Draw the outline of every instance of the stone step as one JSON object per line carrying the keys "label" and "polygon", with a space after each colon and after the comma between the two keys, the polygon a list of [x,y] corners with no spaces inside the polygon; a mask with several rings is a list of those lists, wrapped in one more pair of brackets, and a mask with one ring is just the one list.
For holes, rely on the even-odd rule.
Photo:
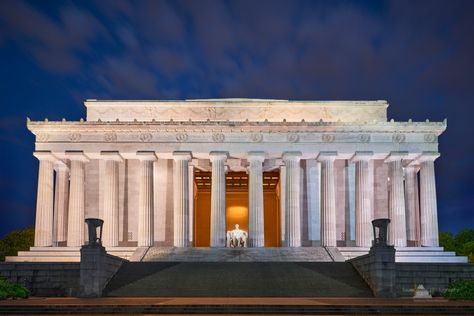
{"label": "stone step", "polygon": [[[460,256],[456,256],[455,252],[449,251],[444,251],[444,247],[396,247],[396,262],[409,262],[414,263],[418,262],[423,263],[468,263],[467,257]],[[348,260],[368,253],[369,248],[348,247],[338,247],[339,250],[344,257]]]}
{"label": "stone step", "polygon": [[44,257],[40,257],[18,256],[7,256],[5,261],[8,262],[80,262],[80,257],[78,256],[73,257],[69,256]]}
{"label": "stone step", "polygon": [[107,296],[180,297],[345,297],[372,297],[372,293],[367,285],[350,263],[342,262],[125,262],[106,287],[105,292]]}
{"label": "stone step", "polygon": [[153,247],[148,250],[142,261],[151,262],[332,262],[339,258],[343,259],[336,247],[331,250],[331,254],[329,254],[327,249],[323,247],[303,247],[293,248],[279,247],[257,248],[209,248],[205,247],[199,248],[185,248],[163,247]]}
{"label": "stone step", "polygon": [[[5,260],[7,262],[80,262],[80,247],[31,247],[29,251],[19,251],[17,256],[7,256]],[[129,260],[137,250],[138,247],[110,247],[106,249],[108,254]]]}

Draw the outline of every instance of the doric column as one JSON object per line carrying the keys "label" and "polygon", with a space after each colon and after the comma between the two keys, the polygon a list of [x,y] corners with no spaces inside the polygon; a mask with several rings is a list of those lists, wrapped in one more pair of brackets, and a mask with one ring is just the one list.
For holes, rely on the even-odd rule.
{"label": "doric column", "polygon": [[189,244],[189,175],[188,177],[189,168],[188,163],[191,158],[191,152],[173,152],[174,166],[173,170],[174,188],[174,247],[187,247]]}
{"label": "doric column", "polygon": [[336,228],[336,204],[335,179],[334,162],[337,157],[337,152],[321,152],[318,157],[318,159],[321,163],[321,245],[328,247],[336,247],[337,243]]}
{"label": "doric column", "polygon": [[391,221],[389,228],[389,243],[397,247],[407,247],[406,222],[404,189],[403,176],[403,158],[408,154],[405,152],[392,152],[385,160],[389,165],[389,188],[390,192],[389,199],[389,217]]}
{"label": "doric column", "polygon": [[70,161],[70,187],[69,206],[68,223],[67,242],[67,246],[71,246],[76,247],[84,245],[85,227],[85,193],[84,189],[85,173],[84,164],[90,160],[81,152],[71,152],[66,154],[66,156]]}
{"label": "doric column", "polygon": [[65,242],[67,239],[68,211],[69,199],[69,169],[67,165],[63,162],[58,160],[55,164],[56,175],[55,192],[54,219],[54,232],[53,237],[54,241],[54,245],[57,246],[59,242]]}
{"label": "doric column", "polygon": [[373,213],[374,183],[374,173],[372,157],[374,153],[370,152],[356,152],[353,158],[356,164],[355,185],[355,215],[356,223],[355,227],[356,239],[356,246],[361,247],[371,247],[373,237],[372,228]]}
{"label": "doric column", "polygon": [[265,152],[249,152],[247,157],[249,162],[249,199],[248,203],[249,209],[248,213],[249,227],[249,247],[264,247],[264,217],[263,184],[263,173],[262,164],[265,158]]}
{"label": "doric column", "polygon": [[227,152],[211,152],[210,157],[212,168],[211,200],[211,226],[210,247],[225,247],[226,231],[226,205],[225,174],[225,162],[227,158]]}
{"label": "doric column", "polygon": [[189,198],[189,246],[193,246],[194,244],[194,197],[195,193],[194,182],[194,166],[193,164],[189,164],[188,168],[188,172]]}
{"label": "doric column", "polygon": [[105,170],[103,183],[104,187],[103,212],[103,218],[104,222],[103,227],[103,245],[107,247],[116,247],[119,243],[119,162],[124,161],[118,152],[102,152],[101,156],[105,161]]}
{"label": "doric column", "polygon": [[280,169],[280,223],[280,238],[281,244],[282,246],[287,244],[285,237],[286,217],[286,166],[281,164]]}
{"label": "doric column", "polygon": [[435,178],[434,161],[439,157],[439,153],[435,152],[424,152],[418,160],[420,161],[420,208],[421,230],[421,246],[430,246],[435,247],[439,246],[437,210],[437,204]]}
{"label": "doric column", "polygon": [[420,246],[420,211],[418,182],[418,178],[417,174],[419,170],[418,162],[414,161],[405,167],[405,191],[406,207],[407,235],[407,239],[415,243],[414,246]]}
{"label": "doric column", "polygon": [[38,185],[37,192],[37,202],[35,228],[35,235],[34,246],[52,246],[53,238],[53,219],[54,185],[54,170],[53,165],[56,158],[49,152],[35,152],[34,155],[39,161]]}
{"label": "doric column", "polygon": [[285,152],[283,155],[283,160],[286,166],[285,187],[285,245],[289,247],[301,247],[301,215],[300,192],[300,166],[301,152]]}
{"label": "doric column", "polygon": [[139,194],[138,217],[138,247],[149,247],[154,245],[154,207],[153,174],[153,164],[157,158],[155,153],[143,151],[144,152],[137,152],[137,159],[140,160],[139,171]]}

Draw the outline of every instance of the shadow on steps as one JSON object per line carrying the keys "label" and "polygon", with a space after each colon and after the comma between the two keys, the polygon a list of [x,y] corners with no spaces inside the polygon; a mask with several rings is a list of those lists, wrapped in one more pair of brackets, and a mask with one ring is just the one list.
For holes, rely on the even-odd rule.
{"label": "shadow on steps", "polygon": [[372,297],[372,293],[367,285],[350,263],[340,262],[181,262],[126,262],[105,288],[105,296],[119,296],[204,297],[208,296],[219,297]]}

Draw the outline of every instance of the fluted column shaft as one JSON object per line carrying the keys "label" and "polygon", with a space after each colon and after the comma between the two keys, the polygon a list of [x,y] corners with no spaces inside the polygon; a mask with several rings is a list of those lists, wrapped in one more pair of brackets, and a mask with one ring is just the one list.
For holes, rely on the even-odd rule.
{"label": "fluted column shaft", "polygon": [[37,191],[37,202],[35,228],[35,235],[34,246],[52,246],[53,238],[53,219],[54,185],[54,157],[50,154],[52,153],[40,152],[33,153],[39,160],[38,186]]}
{"label": "fluted column shaft", "polygon": [[434,160],[440,155],[437,153],[424,153],[420,159],[420,207],[421,229],[421,246],[430,246],[434,247],[439,246],[438,228],[437,207],[435,177]]}
{"label": "fluted column shaft", "polygon": [[188,164],[188,170],[189,200],[189,246],[193,246],[194,244],[194,199],[195,195],[194,180],[194,165],[190,164]]}
{"label": "fluted column shaft", "polygon": [[419,166],[415,164],[411,164],[405,168],[405,187],[406,209],[407,231],[407,240],[415,242],[415,246],[419,246],[420,240],[420,211],[418,183],[418,178],[417,174]]}
{"label": "fluted column shaft", "polygon": [[210,152],[210,158],[212,166],[211,200],[211,226],[210,247],[225,247],[226,229],[226,204],[225,171],[225,161],[227,158],[227,152]]}
{"label": "fluted column shaft", "polygon": [[385,160],[389,163],[389,172],[390,176],[389,179],[390,183],[389,210],[389,217],[391,221],[389,228],[389,243],[397,247],[407,247],[406,220],[404,190],[403,175],[403,168],[402,159],[405,154],[397,153],[391,153],[389,157]]}
{"label": "fluted column shaft", "polygon": [[248,154],[249,166],[249,199],[248,203],[249,207],[249,247],[264,247],[264,221],[263,176],[263,171],[262,164],[265,158],[265,154],[262,152],[251,152]]}
{"label": "fluted column shaft", "polygon": [[337,243],[336,224],[336,206],[335,177],[334,162],[337,156],[337,152],[321,152],[317,160],[321,162],[321,245],[328,247],[336,247]]}
{"label": "fluted column shaft", "polygon": [[53,234],[54,244],[57,246],[59,242],[64,242],[67,238],[68,212],[69,196],[69,169],[65,163],[58,161],[55,166],[56,174],[55,193],[54,218],[54,236]]}
{"label": "fluted column shaft", "polygon": [[139,194],[138,217],[138,247],[149,247],[154,245],[154,203],[153,170],[153,166],[156,156],[154,152],[137,152],[137,157],[140,161],[139,170]]}
{"label": "fluted column shaft", "polygon": [[105,160],[105,170],[103,183],[104,187],[103,214],[103,218],[104,222],[103,227],[103,245],[107,247],[115,247],[119,245],[119,163],[122,159],[118,152],[103,152],[102,156]]}
{"label": "fluted column shaft", "polygon": [[280,238],[281,244],[282,246],[287,244],[286,239],[285,241],[286,235],[286,208],[286,166],[281,164],[280,169],[280,223]]}
{"label": "fluted column shaft", "polygon": [[301,152],[285,152],[283,155],[283,160],[286,166],[285,187],[285,244],[289,247],[301,247],[301,215],[300,192],[300,166]]}
{"label": "fluted column shaft", "polygon": [[84,190],[85,176],[85,163],[89,160],[81,153],[72,153],[67,156],[70,160],[71,165],[70,168],[70,187],[69,206],[68,223],[67,242],[67,246],[71,246],[76,247],[84,245],[85,227],[85,194]]}
{"label": "fluted column shaft", "polygon": [[373,235],[372,234],[373,206],[374,188],[373,189],[374,181],[374,173],[372,157],[372,153],[365,153],[359,152],[353,157],[356,164],[356,178],[355,176],[356,185],[355,190],[356,194],[355,198],[356,206],[356,246],[361,247],[370,247],[372,244]]}
{"label": "fluted column shaft", "polygon": [[174,166],[173,172],[174,186],[174,247],[189,247],[189,178],[188,171],[189,173],[188,163],[191,158],[191,154],[188,152],[173,152]]}

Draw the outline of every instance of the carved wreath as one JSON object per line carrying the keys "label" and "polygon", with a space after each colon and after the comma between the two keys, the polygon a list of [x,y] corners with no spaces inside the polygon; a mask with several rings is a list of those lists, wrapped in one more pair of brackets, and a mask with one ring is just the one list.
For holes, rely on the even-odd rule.
{"label": "carved wreath", "polygon": [[188,135],[185,133],[177,133],[176,136],[176,140],[180,142],[184,142],[188,139]]}
{"label": "carved wreath", "polygon": [[251,135],[251,140],[254,142],[261,142],[263,139],[263,135],[260,133],[255,133]]}
{"label": "carved wreath", "polygon": [[149,142],[152,138],[153,137],[152,134],[148,133],[143,133],[139,135],[139,137],[140,141],[145,142]]}
{"label": "carved wreath", "polygon": [[49,135],[45,133],[39,133],[38,135],[37,133],[36,140],[40,142],[44,142],[48,140],[49,139]]}
{"label": "carved wreath", "polygon": [[225,138],[225,135],[222,133],[214,133],[212,136],[213,141],[216,142],[223,142]]}
{"label": "carved wreath", "polygon": [[81,134],[77,133],[71,133],[70,135],[69,133],[69,138],[72,142],[76,142],[80,140],[81,138]]}
{"label": "carved wreath", "polygon": [[110,132],[111,133],[106,133],[104,136],[104,140],[107,142],[113,142],[117,140],[117,136],[116,133]]}
{"label": "carved wreath", "polygon": [[425,134],[424,137],[424,141],[427,142],[432,143],[437,141],[437,137],[436,134]]}
{"label": "carved wreath", "polygon": [[323,142],[334,142],[335,138],[335,136],[331,134],[323,134],[322,138]]}
{"label": "carved wreath", "polygon": [[298,142],[299,139],[299,135],[295,133],[290,133],[289,135],[288,133],[287,140],[290,142]]}
{"label": "carved wreath", "polygon": [[358,140],[363,143],[371,142],[370,141],[371,137],[370,134],[359,134],[358,136]]}
{"label": "carved wreath", "polygon": [[392,141],[395,143],[401,143],[405,142],[405,135],[403,134],[394,134],[392,137]]}

